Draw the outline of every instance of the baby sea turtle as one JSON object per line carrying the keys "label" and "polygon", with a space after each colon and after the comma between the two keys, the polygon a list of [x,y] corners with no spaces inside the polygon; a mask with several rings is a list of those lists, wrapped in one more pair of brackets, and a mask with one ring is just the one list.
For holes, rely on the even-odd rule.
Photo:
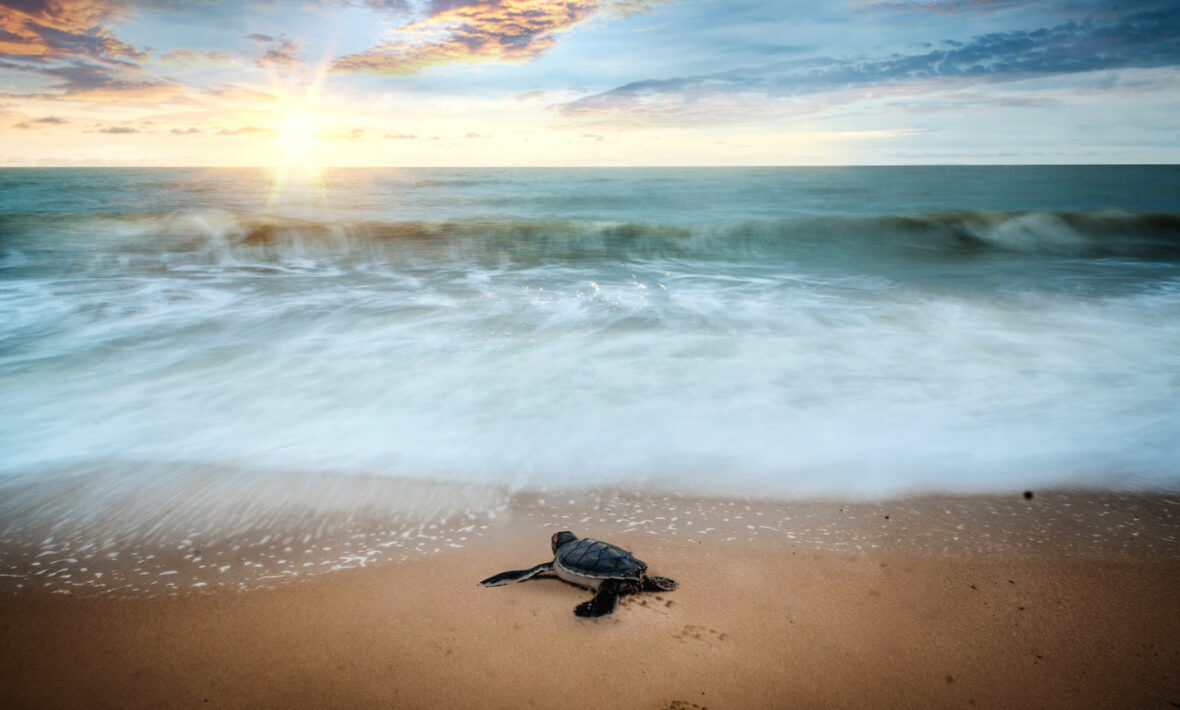
{"label": "baby sea turtle", "polygon": [[554,559],[525,570],[506,571],[483,580],[479,584],[486,587],[499,586],[524,581],[535,577],[555,575],[564,581],[597,591],[592,599],[575,607],[574,612],[578,617],[596,617],[608,615],[616,610],[620,594],[644,591],[672,591],[679,587],[674,579],[646,575],[647,565],[622,548],[595,539],[579,538],[569,531],[561,531],[551,537]]}

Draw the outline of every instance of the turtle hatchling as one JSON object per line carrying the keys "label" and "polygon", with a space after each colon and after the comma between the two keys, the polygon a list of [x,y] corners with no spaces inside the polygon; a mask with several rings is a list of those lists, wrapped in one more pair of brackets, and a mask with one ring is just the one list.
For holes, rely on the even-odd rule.
{"label": "turtle hatchling", "polygon": [[480,586],[492,587],[515,583],[542,576],[555,576],[575,585],[595,590],[595,597],[575,607],[574,612],[578,617],[597,617],[609,615],[616,610],[620,594],[644,591],[671,591],[677,589],[678,583],[670,578],[647,575],[647,564],[633,556],[629,551],[599,540],[578,537],[569,531],[561,531],[551,537],[554,559],[525,570],[506,571],[481,581]]}

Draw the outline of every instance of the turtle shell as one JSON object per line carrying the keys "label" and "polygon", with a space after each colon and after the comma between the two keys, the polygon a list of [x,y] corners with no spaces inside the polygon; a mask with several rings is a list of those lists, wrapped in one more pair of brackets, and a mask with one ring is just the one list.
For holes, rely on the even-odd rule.
{"label": "turtle shell", "polygon": [[633,557],[630,552],[605,542],[587,538],[583,538],[567,543],[558,549],[555,557],[561,566],[574,573],[589,577],[613,579],[628,579],[637,580],[646,572],[647,564]]}

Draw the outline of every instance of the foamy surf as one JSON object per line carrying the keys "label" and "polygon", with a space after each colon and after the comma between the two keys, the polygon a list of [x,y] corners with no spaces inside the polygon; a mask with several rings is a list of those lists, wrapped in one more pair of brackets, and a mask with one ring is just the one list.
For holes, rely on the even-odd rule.
{"label": "foamy surf", "polygon": [[[126,469],[127,489],[163,494],[159,470],[228,471],[371,478],[514,492],[629,486],[675,494],[866,499],[926,491],[993,493],[1061,485],[1131,490],[1180,488],[1180,384],[1180,217],[1174,168],[920,169],[576,171],[339,171],[326,175],[324,189],[274,201],[265,174],[253,171],[0,171],[1,475],[33,484],[48,472]],[[151,505],[117,502],[150,530]]]}

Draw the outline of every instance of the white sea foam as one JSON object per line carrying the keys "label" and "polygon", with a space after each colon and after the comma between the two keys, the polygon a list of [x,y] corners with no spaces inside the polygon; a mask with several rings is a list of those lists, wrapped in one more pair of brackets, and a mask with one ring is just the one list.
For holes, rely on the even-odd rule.
{"label": "white sea foam", "polygon": [[1158,477],[1135,484],[1174,482],[1180,452],[1175,434],[1180,308],[1173,297],[1151,292],[1081,300],[1059,294],[930,294],[876,278],[801,279],[776,269],[749,280],[687,270],[684,264],[655,262],[640,266],[495,274],[477,289],[447,274],[421,275],[415,288],[349,281],[271,285],[248,276],[193,281],[167,276],[106,285],[104,294],[36,283],[31,297],[53,302],[33,352],[7,356],[3,469],[10,473],[114,459],[452,479],[530,487],[646,481],[697,488],[800,494],[835,492],[874,495],[912,488],[975,489],[1077,482],[1115,484],[1129,473]]}
{"label": "white sea foam", "polygon": [[[0,474],[11,476],[75,467],[154,466],[390,476],[531,489],[643,483],[668,489],[780,495],[880,495],[910,490],[994,490],[1061,484],[1138,488],[1180,486],[1180,278],[1177,221],[1173,213],[1028,209],[1028,196],[1009,186],[944,211],[915,211],[913,195],[870,213],[814,191],[792,176],[793,192],[743,191],[719,178],[661,176],[666,201],[641,173],[604,181],[466,174],[382,184],[318,211],[301,202],[297,217],[244,208],[257,185],[227,181],[204,192],[160,193],[159,201],[185,200],[185,209],[97,215],[82,209],[17,221],[2,258]],[[725,179],[754,187],[771,178],[753,171]],[[1024,211],[997,211],[1006,200]]]}

